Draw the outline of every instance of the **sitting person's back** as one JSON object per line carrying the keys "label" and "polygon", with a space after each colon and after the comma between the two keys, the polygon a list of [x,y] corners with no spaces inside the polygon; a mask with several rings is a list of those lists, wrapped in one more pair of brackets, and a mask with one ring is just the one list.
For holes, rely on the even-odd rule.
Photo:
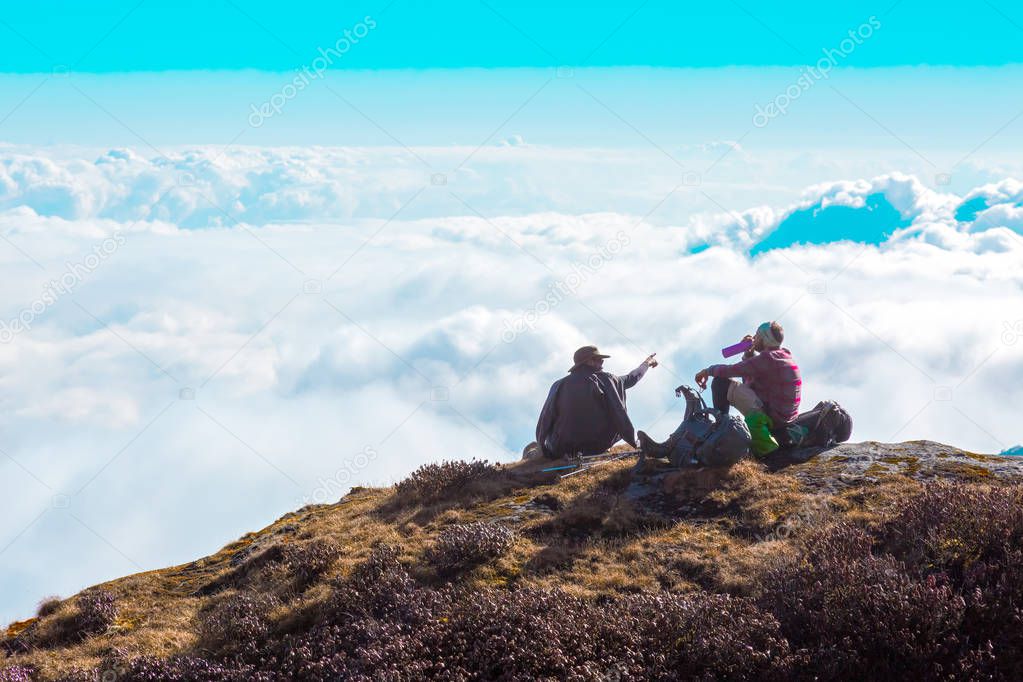
{"label": "sitting person's back", "polygon": [[[606,450],[622,437],[630,441],[633,429],[625,408],[625,385],[617,376],[587,366],[575,368],[561,381],[556,393],[556,408],[558,417],[554,432],[557,449],[564,453],[581,452],[585,454],[595,454]],[[620,401],[621,409],[617,408]]]}
{"label": "sitting person's back", "polygon": [[603,359],[609,356],[600,354],[595,346],[586,346],[576,351],[574,358],[575,363],[568,375],[552,385],[538,421],[536,433],[537,442],[545,456],[553,458],[575,453],[596,454],[604,452],[620,439],[635,446],[635,431],[626,409],[626,391],[637,383],[649,368],[657,365],[652,355],[630,373],[620,376],[602,371]]}

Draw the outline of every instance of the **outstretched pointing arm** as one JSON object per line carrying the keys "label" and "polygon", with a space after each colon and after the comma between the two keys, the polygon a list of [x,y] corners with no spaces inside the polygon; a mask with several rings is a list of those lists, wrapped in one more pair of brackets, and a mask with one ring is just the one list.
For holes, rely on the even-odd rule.
{"label": "outstretched pointing arm", "polygon": [[633,387],[645,374],[649,368],[658,366],[658,361],[653,357],[657,354],[655,353],[647,357],[638,367],[626,374],[618,377],[625,389]]}

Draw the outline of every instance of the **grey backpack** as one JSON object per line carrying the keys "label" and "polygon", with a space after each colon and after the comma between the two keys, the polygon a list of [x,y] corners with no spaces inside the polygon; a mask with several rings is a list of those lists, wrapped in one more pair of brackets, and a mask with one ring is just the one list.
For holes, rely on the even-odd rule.
{"label": "grey backpack", "polygon": [[826,400],[820,402],[811,410],[798,415],[792,424],[788,428],[788,434],[791,447],[801,447],[818,446],[827,447],[850,440],[852,428],[852,420],[848,412],[835,401]]}
{"label": "grey backpack", "polygon": [[725,416],[718,411],[707,407],[701,395],[689,386],[684,386],[679,388],[686,396],[686,409],[683,420],[674,435],[679,436],[670,458],[671,464],[677,467],[688,466],[694,464],[719,467],[730,466],[748,456],[751,438],[747,425],[741,417],[733,415]]}

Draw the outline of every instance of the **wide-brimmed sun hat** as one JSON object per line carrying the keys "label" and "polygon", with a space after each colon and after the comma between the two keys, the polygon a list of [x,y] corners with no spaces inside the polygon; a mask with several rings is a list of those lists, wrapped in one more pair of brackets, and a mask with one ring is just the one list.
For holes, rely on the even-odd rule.
{"label": "wide-brimmed sun hat", "polygon": [[592,358],[609,358],[610,356],[605,354],[601,354],[596,346],[588,345],[589,346],[584,346],[575,351],[573,358],[574,366],[568,371],[571,371],[583,364]]}

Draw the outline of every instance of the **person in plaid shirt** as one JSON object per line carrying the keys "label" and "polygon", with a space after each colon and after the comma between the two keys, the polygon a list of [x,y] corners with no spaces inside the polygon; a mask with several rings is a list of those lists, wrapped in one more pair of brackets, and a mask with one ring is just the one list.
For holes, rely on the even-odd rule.
{"label": "person in plaid shirt", "polygon": [[720,364],[707,367],[696,374],[695,381],[702,388],[706,388],[708,379],[712,378],[711,386],[714,408],[726,415],[732,405],[742,414],[751,432],[753,449],[756,454],[763,455],[778,449],[780,445],[772,433],[781,433],[797,417],[801,396],[801,377],[799,369],[788,349],[780,347],[785,335],[779,322],[765,322],[759,326],[755,334],[746,336],[753,344],[740,362],[729,365]]}

